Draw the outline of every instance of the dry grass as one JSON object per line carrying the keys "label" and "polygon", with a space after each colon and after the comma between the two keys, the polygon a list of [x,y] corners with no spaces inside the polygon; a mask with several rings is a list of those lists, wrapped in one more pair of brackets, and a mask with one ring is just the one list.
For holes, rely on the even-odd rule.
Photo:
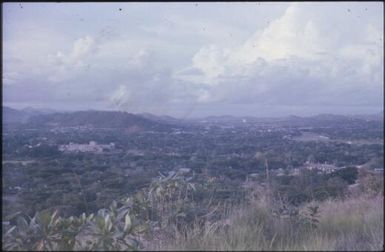
{"label": "dry grass", "polygon": [[188,230],[186,236],[176,232],[174,238],[162,243],[152,244],[146,249],[157,250],[203,250],[207,251],[218,250],[248,250],[303,251],[314,250],[331,251],[340,250],[374,251],[383,249],[384,224],[383,207],[383,196],[353,198],[342,201],[329,200],[319,204],[320,214],[318,227],[314,228],[301,224],[298,218],[279,218],[271,213],[269,204],[265,199],[261,199],[248,206],[234,207],[228,215],[227,221],[211,224],[207,223],[202,227],[197,226]]}
{"label": "dry grass", "polygon": [[323,203],[322,205],[319,231],[331,239],[332,238],[336,239],[335,249],[340,250],[382,250],[383,248],[384,227],[383,196],[372,197],[370,198],[362,196],[362,197],[354,199],[349,199],[345,201],[328,201]]}

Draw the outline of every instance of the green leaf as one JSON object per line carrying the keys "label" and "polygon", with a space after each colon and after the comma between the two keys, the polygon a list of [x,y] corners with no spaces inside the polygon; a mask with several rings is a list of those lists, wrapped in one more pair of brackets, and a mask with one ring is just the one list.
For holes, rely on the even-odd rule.
{"label": "green leaf", "polygon": [[126,233],[128,229],[129,230],[131,228],[132,224],[131,219],[128,213],[127,213],[125,217],[125,223],[124,230]]}
{"label": "green leaf", "polygon": [[99,215],[96,221],[96,224],[97,226],[100,230],[103,229],[104,225],[104,218],[103,218],[100,216]]}
{"label": "green leaf", "polygon": [[123,208],[124,209],[119,209],[119,212],[116,219],[119,220],[123,218],[129,210],[127,207],[127,209]]}
{"label": "green leaf", "polygon": [[5,234],[5,236],[11,234],[9,233],[13,233],[12,232],[16,227],[17,226],[12,226]]}
{"label": "green leaf", "polygon": [[50,226],[55,223],[55,219],[57,215],[58,211],[57,210],[52,214],[49,224]]}
{"label": "green leaf", "polygon": [[26,221],[24,217],[19,216],[17,219],[17,226],[18,226],[20,230],[27,230],[29,226],[27,221]]}
{"label": "green leaf", "polygon": [[11,214],[5,217],[4,220],[8,221],[19,215],[21,212],[22,211],[18,211],[18,212]]}
{"label": "green leaf", "polygon": [[107,213],[104,219],[104,223],[107,227],[111,221],[110,219],[110,215],[108,214]]}
{"label": "green leaf", "polygon": [[109,231],[110,232],[113,226],[112,222],[109,222],[107,225],[107,231]]}
{"label": "green leaf", "polygon": [[156,188],[155,192],[157,196],[161,196],[161,193],[162,189],[163,188],[160,187]]}
{"label": "green leaf", "polygon": [[40,213],[39,218],[40,223],[44,226],[45,226],[45,227],[49,225],[51,217],[49,213],[45,212],[41,212],[43,213]]}

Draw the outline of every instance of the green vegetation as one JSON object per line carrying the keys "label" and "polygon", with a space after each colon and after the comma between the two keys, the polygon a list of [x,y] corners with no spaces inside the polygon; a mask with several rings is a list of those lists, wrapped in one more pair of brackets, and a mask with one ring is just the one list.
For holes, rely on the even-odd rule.
{"label": "green vegetation", "polygon": [[[7,250],[180,250],[381,250],[383,243],[383,189],[373,184],[370,172],[360,172],[359,181],[362,189],[356,198],[345,197],[345,199],[331,198],[322,201],[313,199],[303,204],[294,204],[278,194],[270,193],[276,189],[273,185],[261,187],[258,182],[254,182],[254,189],[248,191],[244,200],[240,203],[233,201],[228,204],[213,204],[211,196],[209,202],[193,199],[198,188],[183,173],[179,172],[166,176],[161,176],[148,187],[143,189],[130,198],[118,202],[113,201],[108,209],[101,209],[95,214],[88,215],[84,213],[78,217],[59,218],[57,211],[51,213],[47,211],[36,213],[33,219],[18,212],[4,219],[10,222],[3,230],[3,248]],[[198,186],[208,195],[213,195],[209,184]]]}
{"label": "green vegetation", "polygon": [[124,202],[119,208],[115,200],[109,209],[100,209],[97,214],[87,215],[83,213],[80,217],[76,217],[62,218],[57,216],[57,211],[51,214],[47,212],[36,213],[33,218],[16,215],[8,217],[9,220],[17,222],[3,234],[3,249],[10,250],[25,250],[29,251],[36,250],[60,250],[128,250],[126,249],[135,250],[138,246],[137,236],[145,231],[147,227],[136,220],[131,219],[129,211],[129,201]]}
{"label": "green vegetation", "polygon": [[[143,249],[258,250],[345,250],[377,250],[383,242],[380,230],[383,226],[382,204],[383,194],[383,158],[383,121],[352,120],[345,118],[298,118],[274,120],[248,119],[248,124],[239,120],[202,123],[173,120],[173,125],[164,123],[170,119],[143,118],[125,113],[111,113],[83,112],[79,113],[34,118],[33,123],[19,124],[6,128],[3,134],[3,172],[2,181],[3,199],[3,250],[139,250]],[[87,144],[91,141],[104,145],[114,143],[115,148],[97,153],[83,150],[62,152],[60,146],[71,143]],[[305,132],[317,137],[306,141],[294,140]],[[328,136],[319,140],[319,135]]]}

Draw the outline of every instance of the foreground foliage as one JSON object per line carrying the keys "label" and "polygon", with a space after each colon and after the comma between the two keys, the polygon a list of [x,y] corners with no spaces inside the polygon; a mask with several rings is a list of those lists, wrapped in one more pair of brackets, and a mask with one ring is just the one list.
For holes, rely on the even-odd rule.
{"label": "foreground foliage", "polygon": [[350,198],[345,200],[328,200],[319,204],[314,202],[300,208],[298,214],[286,215],[274,215],[271,210],[271,205],[264,199],[257,200],[250,205],[234,209],[228,217],[228,221],[218,226],[213,224],[200,228],[191,229],[186,236],[176,236],[177,239],[155,244],[149,250],[193,250],[210,251],[214,250],[231,251],[237,250],[266,251],[281,251],[285,250],[298,251],[314,250],[319,251],[381,251],[383,247],[384,228],[383,221],[383,195],[370,198],[365,196],[355,199]]}
{"label": "foreground foliage", "polygon": [[[256,181],[253,188],[245,192],[245,196],[241,203],[237,201],[215,201],[213,195],[218,186],[208,180],[198,184],[191,183],[193,179],[182,172],[172,172],[167,176],[161,175],[151,183],[149,187],[141,190],[131,197],[118,201],[113,201],[111,205],[93,214],[84,213],[80,216],[60,217],[58,211],[46,211],[38,212],[32,217],[19,212],[4,218],[3,227],[3,249],[8,250],[44,251],[59,250],[157,250],[381,250],[383,245],[383,185],[383,180],[363,170],[358,176],[359,188],[354,197],[347,192],[341,191],[341,196],[320,201],[316,197],[302,204],[294,204],[286,194],[282,194],[274,183],[263,186]],[[197,196],[207,194],[203,198]]]}
{"label": "foreground foliage", "polygon": [[115,200],[108,209],[100,209],[96,215],[92,214],[87,216],[86,214],[76,217],[62,218],[58,216],[56,211],[51,214],[47,212],[39,212],[32,218],[19,215],[7,217],[8,220],[15,222],[15,224],[7,230],[3,236],[3,248],[7,250],[92,250],[137,250],[139,247],[138,237],[148,228],[147,224],[137,219],[132,219],[130,212],[131,208],[130,199],[118,204]]}

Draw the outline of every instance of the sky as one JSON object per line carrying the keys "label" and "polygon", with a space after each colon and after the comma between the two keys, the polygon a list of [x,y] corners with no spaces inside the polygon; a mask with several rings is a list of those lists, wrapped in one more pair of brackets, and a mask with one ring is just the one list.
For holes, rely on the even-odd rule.
{"label": "sky", "polygon": [[382,2],[275,2],[149,3],[3,3],[3,87],[3,104],[16,108],[30,107],[63,110],[118,110],[133,113],[149,113],[174,116],[181,118],[223,115],[268,117],[292,115],[308,116],[321,113],[350,114],[378,113],[383,110],[384,88],[384,70],[383,35],[384,11]]}

